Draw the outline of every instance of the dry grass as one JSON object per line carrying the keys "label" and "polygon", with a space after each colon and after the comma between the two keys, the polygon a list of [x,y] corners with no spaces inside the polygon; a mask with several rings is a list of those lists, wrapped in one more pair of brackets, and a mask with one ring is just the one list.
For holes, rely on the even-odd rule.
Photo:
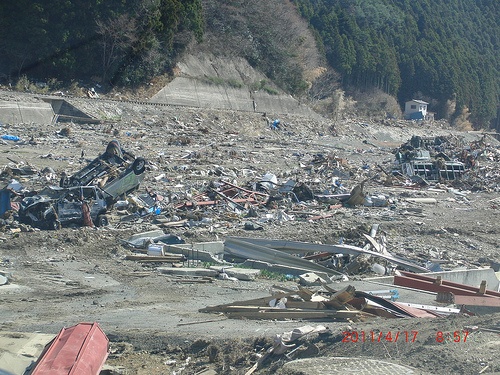
{"label": "dry grass", "polygon": [[452,125],[457,129],[461,131],[470,131],[474,130],[472,124],[469,120],[470,113],[467,107],[464,107],[462,110],[460,115],[453,121]]}

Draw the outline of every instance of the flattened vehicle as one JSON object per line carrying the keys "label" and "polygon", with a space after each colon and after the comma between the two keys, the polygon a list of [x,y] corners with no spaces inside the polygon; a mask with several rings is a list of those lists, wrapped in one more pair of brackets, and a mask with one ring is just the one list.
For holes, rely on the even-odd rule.
{"label": "flattened vehicle", "polygon": [[129,193],[138,188],[144,177],[144,173],[146,169],[146,162],[144,158],[136,157],[130,153],[123,150],[119,142],[116,139],[108,144],[105,152],[91,162],[85,167],[71,176],[62,176],[59,186],[65,188],[69,187],[98,185],[106,195],[106,199],[109,205],[113,203],[121,196]]}
{"label": "flattened vehicle", "polygon": [[84,214],[83,203],[88,204],[91,219],[96,226],[104,226],[108,224],[108,220],[106,216],[107,208],[106,200],[103,192],[97,186],[82,186],[69,188],[49,187],[42,190],[39,194],[25,198],[21,201],[20,208],[18,212],[19,220],[24,223],[42,229],[59,229],[63,226],[78,225],[84,225]]}

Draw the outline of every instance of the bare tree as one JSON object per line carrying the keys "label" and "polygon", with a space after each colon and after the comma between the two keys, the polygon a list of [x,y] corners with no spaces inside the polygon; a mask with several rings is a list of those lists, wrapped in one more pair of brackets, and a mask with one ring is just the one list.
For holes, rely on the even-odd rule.
{"label": "bare tree", "polygon": [[102,39],[101,41],[102,49],[102,79],[104,83],[108,79],[113,68],[118,65],[121,59],[122,59],[138,40],[136,20],[128,15],[127,14],[123,14],[112,20],[110,19],[106,21],[98,20],[97,25],[98,32]]}

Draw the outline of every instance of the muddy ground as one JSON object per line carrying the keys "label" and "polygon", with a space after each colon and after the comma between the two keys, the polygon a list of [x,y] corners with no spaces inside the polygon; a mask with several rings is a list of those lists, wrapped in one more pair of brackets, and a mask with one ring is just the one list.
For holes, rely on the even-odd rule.
{"label": "muddy ground", "polygon": [[[147,159],[150,165],[140,191],[148,188],[174,201],[161,207],[164,220],[190,219],[190,225],[164,230],[189,242],[222,241],[228,236],[258,237],[321,243],[340,243],[363,246],[373,223],[386,234],[388,251],[423,265],[431,259],[447,269],[499,266],[500,197],[495,150],[499,150],[499,142],[487,137],[490,159],[478,160],[478,167],[496,165],[491,175],[477,175],[462,182],[443,181],[438,185],[408,188],[398,180],[388,184],[383,170],[390,171],[395,149],[414,135],[429,136],[445,135],[468,143],[482,138],[477,134],[456,132],[443,123],[416,124],[404,121],[346,118],[334,125],[330,120],[159,106],[72,98],[74,104],[105,121],[98,124],[2,124],[2,133],[20,136],[21,142],[0,142],[0,167],[30,166],[38,172],[32,176],[2,175],[6,184],[13,176],[29,190],[58,182],[62,172],[73,173],[102,152],[110,140],[118,139],[124,149]],[[2,331],[57,333],[63,327],[86,321],[97,321],[111,340],[111,353],[106,363],[122,374],[245,374],[272,345],[275,336],[307,324],[324,324],[328,331],[308,336],[292,354],[270,357],[254,374],[273,374],[292,359],[324,356],[372,358],[414,367],[415,373],[500,373],[500,335],[482,329],[470,333],[467,340],[437,342],[436,333],[461,331],[470,325],[500,331],[500,313],[475,317],[455,316],[433,319],[379,319],[362,323],[230,320],[221,315],[197,312],[203,307],[268,296],[273,286],[296,288],[297,281],[285,281],[274,275],[252,281],[212,280],[206,283],[188,282],[158,273],[156,263],[142,263],[123,259],[132,251],[121,243],[131,235],[158,228],[154,216],[144,216],[125,222],[115,211],[107,228],[64,228],[58,231],[40,231],[8,221],[0,236],[0,269],[10,276],[11,288],[1,290],[0,321]],[[283,183],[292,178],[318,190],[333,187],[333,170],[343,171],[341,182],[347,191],[366,179],[364,190],[370,195],[385,195],[391,203],[385,207],[334,207],[316,202],[282,202],[272,207],[257,207],[257,220],[262,230],[245,230],[245,212],[236,213],[225,205],[190,212],[176,209],[173,205],[199,193],[209,182],[224,179],[246,187],[270,171]],[[344,330],[362,332],[419,332],[414,342],[342,342]],[[436,198],[436,204],[409,203],[403,199],[411,197]],[[288,214],[292,220],[260,219],[280,211]],[[312,163],[318,153],[333,161],[325,167]],[[271,131],[267,120],[281,119],[281,129]],[[368,269],[350,277],[357,279],[375,275]],[[19,100],[19,94],[3,93],[2,99]],[[321,214],[323,219],[309,220]]]}

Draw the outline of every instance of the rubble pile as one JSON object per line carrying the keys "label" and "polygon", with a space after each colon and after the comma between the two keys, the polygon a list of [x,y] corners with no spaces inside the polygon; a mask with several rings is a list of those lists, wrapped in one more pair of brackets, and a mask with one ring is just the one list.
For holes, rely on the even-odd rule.
{"label": "rubble pile", "polygon": [[460,187],[464,190],[498,192],[499,182],[499,175],[496,167],[500,153],[500,146],[498,141],[485,133],[480,139],[467,143],[464,139],[457,136],[441,137],[426,137],[414,136],[408,141],[392,152],[395,154],[394,173],[399,173],[418,181],[415,176],[428,180],[436,181],[453,180],[453,187]]}
{"label": "rubble pile", "polygon": [[[414,208],[414,204],[438,204],[426,192],[451,191],[457,200],[467,201],[468,191],[482,191],[495,192],[499,185],[497,166],[500,153],[499,142],[484,135],[478,140],[468,143],[456,136],[427,138],[415,136],[396,150],[396,165],[413,158],[424,149],[433,157],[450,155],[468,168],[464,173],[449,179],[443,174],[434,183],[416,175],[402,175],[398,172],[388,173],[378,164],[374,167],[364,164],[355,167],[346,159],[333,152],[323,153],[292,153],[291,158],[295,165],[293,172],[263,173],[256,169],[228,168],[216,165],[203,171],[194,167],[198,159],[190,151],[182,161],[192,159],[194,166],[173,164],[162,173],[156,173],[161,167],[153,162],[148,163],[122,150],[118,141],[111,141],[102,155],[91,161],[78,172],[70,176],[63,174],[58,183],[66,190],[53,201],[54,192],[45,188],[40,191],[26,189],[20,181],[43,186],[58,180],[56,173],[50,167],[39,171],[31,167],[11,163],[3,168],[2,179],[9,182],[2,191],[8,196],[10,206],[3,209],[2,230],[30,231],[30,225],[43,229],[57,229],[62,225],[93,225],[120,228],[149,223],[165,230],[184,228],[222,234],[231,230],[256,231],[290,222],[313,222],[335,217],[338,213],[359,215],[371,208],[370,215],[382,220],[394,220],[399,216],[424,217],[422,208]],[[332,257],[314,255],[314,263],[328,264],[328,268],[340,273],[351,274],[370,272],[379,264],[374,260],[388,254],[386,233],[382,232],[376,239],[377,229],[369,233],[360,233],[349,246],[359,245],[366,253],[351,254],[340,251]],[[395,249],[398,256],[413,264],[421,272],[445,265],[444,259],[422,260],[419,255],[402,253]],[[388,275],[395,270],[385,258],[382,267]],[[81,209],[90,203],[90,219],[85,220]],[[111,193],[110,187],[118,181],[121,189]],[[375,193],[365,193],[366,187],[375,188]],[[91,195],[83,191],[94,185]],[[148,185],[138,190],[143,179]],[[129,185],[130,176],[138,178]],[[169,175],[169,171],[178,175],[174,178]],[[403,188],[408,191],[398,191],[394,188]],[[73,210],[71,215],[64,213],[68,210]]]}

